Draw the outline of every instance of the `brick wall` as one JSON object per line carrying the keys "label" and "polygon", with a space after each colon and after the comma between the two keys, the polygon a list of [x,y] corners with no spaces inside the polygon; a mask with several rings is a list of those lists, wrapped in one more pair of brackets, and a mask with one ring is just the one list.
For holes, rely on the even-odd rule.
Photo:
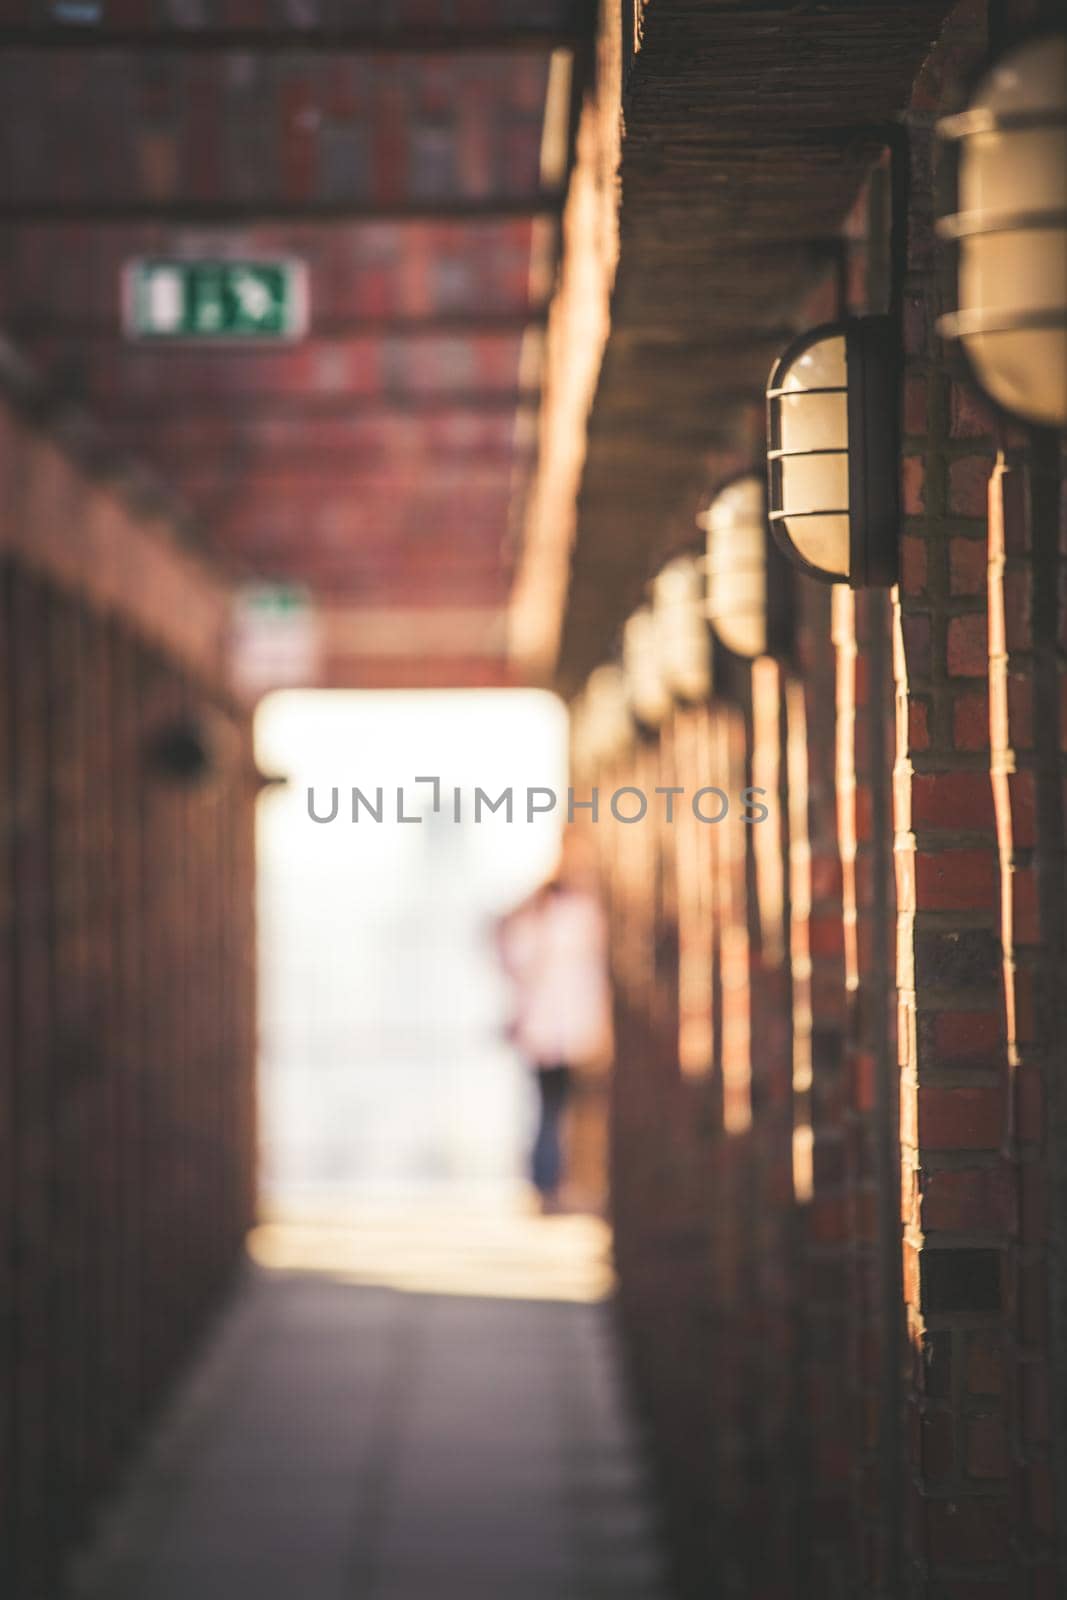
{"label": "brick wall", "polygon": [[[52,440],[7,411],[0,426],[0,470],[6,514],[0,545],[0,1375],[0,1588],[21,1600],[54,1600],[62,1564],[233,1267],[251,1216],[253,1179],[252,838],[253,773],[248,718],[230,705],[223,675],[224,592],[161,526],[136,517],[115,493],[85,475]],[[148,754],[162,727],[177,716],[196,719],[211,745],[213,769],[193,787],[167,780]]]}
{"label": "brick wall", "polygon": [[[984,5],[960,4],[914,85],[895,170],[907,177],[895,199],[889,155],[872,169],[844,226],[840,259],[803,307],[801,326],[849,311],[899,310],[904,348],[901,583],[887,594],[797,584],[794,648],[778,663],[732,664],[728,692],[682,712],[600,784],[670,782],[768,788],[775,818],[762,828],[648,825],[606,829],[605,866],[615,926],[620,1056],[615,1082],[615,1201],[623,1310],[675,1531],[684,1595],[1043,1600],[1062,1591],[1067,1377],[1055,1352],[1066,1349],[1067,1099],[1060,1082],[1064,1043],[1065,528],[1062,441],[995,414],[933,327],[952,299],[952,273],[932,229],[949,200],[949,173],[932,131],[938,116],[959,106],[990,48]],[[1003,45],[1041,9],[1007,7],[992,17]]]}
{"label": "brick wall", "polygon": [[[897,746],[895,813],[900,910],[901,1110],[907,1320],[914,1361],[909,1394],[915,1503],[908,1554],[913,1592],[963,1596],[982,1580],[984,1593],[1038,1597],[1056,1593],[1053,1441],[1064,1448],[1063,1414],[1052,1405],[1054,1329],[1049,1297],[1062,1281],[1058,1255],[1064,1146],[1055,1125],[1057,1063],[1062,1048],[1063,888],[1062,737],[1057,639],[1064,607],[1058,541],[1060,459],[1056,442],[995,415],[976,393],[954,351],[939,344],[931,325],[952,292],[933,246],[930,218],[948,189],[947,157],[930,138],[933,118],[956,105],[988,47],[983,7],[962,7],[915,89],[910,123],[913,164],[907,317],[908,397],[914,433],[904,466],[906,552],[897,623]],[[996,49],[1033,18],[1009,7],[990,12]]]}

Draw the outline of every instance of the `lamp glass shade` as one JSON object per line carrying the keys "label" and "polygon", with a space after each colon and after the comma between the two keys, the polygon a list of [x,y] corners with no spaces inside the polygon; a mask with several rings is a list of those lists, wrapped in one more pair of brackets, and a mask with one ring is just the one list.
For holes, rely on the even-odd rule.
{"label": "lamp glass shade", "polygon": [[797,551],[807,565],[842,581],[847,581],[849,574],[850,519],[847,513],[795,518],[787,524],[789,536]]}
{"label": "lamp glass shade", "polygon": [[895,582],[898,538],[898,362],[896,329],[888,317],[869,316],[815,329],[793,342],[774,366],[768,388],[770,523],[777,542],[796,566],[825,582],[848,582],[854,587]]}
{"label": "lamp glass shade", "polygon": [[1067,126],[1002,128],[973,134],[962,150],[958,184],[961,214],[1038,212],[1047,209],[1063,209],[1067,202]]}
{"label": "lamp glass shade", "polygon": [[848,511],[849,503],[848,456],[846,449],[831,453],[817,452],[794,456],[784,455],[781,464],[782,497],[787,516],[832,511]]}
{"label": "lamp glass shade", "polygon": [[713,502],[702,520],[707,533],[707,614],[717,636],[726,647],[741,656],[752,660],[768,649],[767,598],[767,528],[765,491],[761,479],[752,473],[726,486]]}
{"label": "lamp glass shade", "polygon": [[828,448],[848,449],[847,393],[843,390],[831,393],[806,393],[802,392],[783,394],[780,400],[781,447],[783,451],[799,453]]}
{"label": "lamp glass shade", "polygon": [[941,234],[959,241],[958,311],[940,320],[941,333],[961,340],[981,384],[995,400],[1016,415],[1044,425],[1067,426],[1067,40],[1067,36],[1033,40],[1010,53],[981,83],[968,110],[941,122],[941,134],[960,143],[958,178],[959,212],[939,224]]}
{"label": "lamp glass shade", "polygon": [[847,386],[846,337],[840,333],[832,333],[801,351],[782,379],[781,386],[784,390],[806,392],[819,389],[844,390]]}
{"label": "lamp glass shade", "polygon": [[672,706],[672,697],[663,675],[659,645],[659,629],[652,607],[645,605],[633,613],[624,625],[622,655],[630,703],[638,720],[648,727],[657,727],[667,718]]}
{"label": "lamp glass shade", "polygon": [[697,702],[707,698],[711,691],[711,651],[705,609],[705,579],[702,564],[696,555],[686,554],[669,561],[653,581],[652,594],[657,627],[661,671],[668,690],[681,701]]}
{"label": "lamp glass shade", "polygon": [[633,724],[625,674],[617,663],[605,663],[591,673],[581,698],[578,714],[580,727],[575,736],[587,758],[593,763],[608,762],[618,757],[633,737]]}

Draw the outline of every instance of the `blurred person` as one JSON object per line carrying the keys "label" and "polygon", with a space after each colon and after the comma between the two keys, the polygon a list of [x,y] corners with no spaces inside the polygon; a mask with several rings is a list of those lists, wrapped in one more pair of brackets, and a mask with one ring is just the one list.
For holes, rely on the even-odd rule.
{"label": "blurred person", "polygon": [[534,1071],[539,1094],[539,1121],[531,1155],[531,1177],[544,1213],[559,1211],[564,1168],[563,1123],[577,1074],[605,1066],[611,1048],[611,1012],[607,960],[607,928],[585,839],[573,830],[565,835],[559,863],[551,876],[498,923],[498,941],[502,963],[513,984],[514,1009],[508,1034]]}

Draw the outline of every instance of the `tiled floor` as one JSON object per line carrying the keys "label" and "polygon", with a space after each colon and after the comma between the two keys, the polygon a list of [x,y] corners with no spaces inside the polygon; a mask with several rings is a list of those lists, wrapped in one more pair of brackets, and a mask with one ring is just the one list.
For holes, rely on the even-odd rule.
{"label": "tiled floor", "polygon": [[[581,1255],[603,1251],[593,1224],[517,1219],[513,1229],[458,1232],[455,1257],[436,1223],[437,1255],[428,1249],[425,1227],[390,1226],[376,1227],[317,1235],[272,1230],[258,1253],[287,1265],[254,1266],[75,1577],[76,1600],[440,1600],[663,1600],[653,1526],[642,1470],[620,1388],[609,1312],[593,1297],[602,1265]],[[460,1257],[465,1292],[439,1292]],[[293,1270],[293,1252],[314,1258],[315,1270]],[[551,1263],[562,1269],[555,1289]]]}

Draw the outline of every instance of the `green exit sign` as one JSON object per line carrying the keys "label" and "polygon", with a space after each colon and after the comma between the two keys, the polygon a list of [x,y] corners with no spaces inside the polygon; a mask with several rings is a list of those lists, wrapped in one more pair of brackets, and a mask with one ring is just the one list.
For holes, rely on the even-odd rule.
{"label": "green exit sign", "polygon": [[155,258],[135,260],[125,267],[123,290],[124,329],[129,337],[145,340],[253,342],[259,340],[294,340],[306,331],[308,304],[306,267],[295,259],[193,260]]}

